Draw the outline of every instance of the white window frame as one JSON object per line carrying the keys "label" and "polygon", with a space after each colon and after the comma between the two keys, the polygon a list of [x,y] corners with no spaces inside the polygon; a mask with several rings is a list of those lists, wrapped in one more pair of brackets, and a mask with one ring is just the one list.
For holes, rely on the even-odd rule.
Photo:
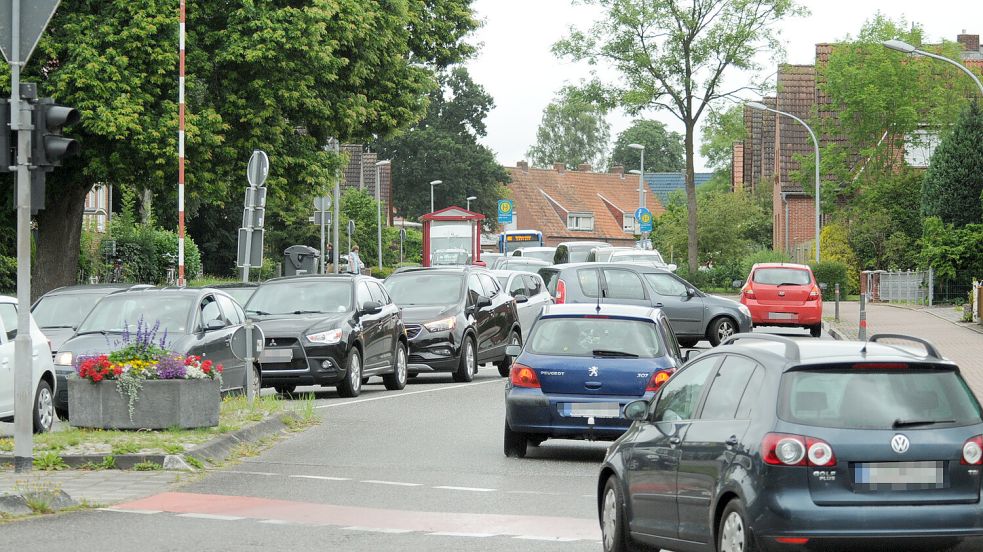
{"label": "white window frame", "polygon": [[633,213],[623,212],[623,229],[625,233],[633,235],[636,233],[636,222]]}
{"label": "white window frame", "polygon": [[584,231],[589,232],[594,230],[595,224],[594,214],[587,212],[568,212],[567,217],[567,229],[574,231]]}

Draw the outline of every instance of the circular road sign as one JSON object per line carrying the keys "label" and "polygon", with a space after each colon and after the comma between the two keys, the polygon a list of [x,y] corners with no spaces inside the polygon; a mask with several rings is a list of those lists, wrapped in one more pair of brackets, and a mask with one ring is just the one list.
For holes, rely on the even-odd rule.
{"label": "circular road sign", "polygon": [[[247,355],[246,347],[245,326],[240,326],[233,334],[231,341],[231,346],[232,352],[237,359],[244,360]],[[254,360],[259,358],[264,346],[265,341],[265,337],[264,333],[260,327],[253,325],[252,332],[252,337],[254,342],[253,353]]]}
{"label": "circular road sign", "polygon": [[267,154],[261,150],[255,150],[249,160],[247,168],[247,179],[251,187],[256,187],[263,186],[267,178],[269,171],[269,160]]}

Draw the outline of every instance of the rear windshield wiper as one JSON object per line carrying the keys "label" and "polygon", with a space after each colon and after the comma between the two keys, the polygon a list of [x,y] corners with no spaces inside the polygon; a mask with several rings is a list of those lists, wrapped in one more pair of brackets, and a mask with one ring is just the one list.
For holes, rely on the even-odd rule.
{"label": "rear windshield wiper", "polygon": [[895,429],[905,427],[910,427],[924,425],[932,425],[950,423],[955,423],[955,420],[906,420],[896,419],[892,426]]}
{"label": "rear windshield wiper", "polygon": [[74,326],[66,325],[51,325],[49,326],[39,326],[43,329],[61,329],[74,328]]}
{"label": "rear windshield wiper", "polygon": [[602,357],[613,357],[634,358],[638,358],[640,355],[625,352],[609,350],[599,350],[593,350],[593,356]]}
{"label": "rear windshield wiper", "polygon": [[[78,335],[101,334],[105,336],[110,331],[104,330],[88,330],[86,331],[78,332],[77,336]],[[122,333],[122,330],[109,330],[115,333]]]}
{"label": "rear windshield wiper", "polygon": [[777,284],[777,288],[778,287],[789,285],[807,285],[805,284],[789,282],[782,282],[784,283]]}

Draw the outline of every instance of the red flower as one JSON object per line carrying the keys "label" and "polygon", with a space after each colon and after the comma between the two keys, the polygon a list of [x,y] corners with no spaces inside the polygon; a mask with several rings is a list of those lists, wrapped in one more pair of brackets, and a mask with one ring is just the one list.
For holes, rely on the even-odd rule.
{"label": "red flower", "polygon": [[219,374],[223,373],[223,366],[220,364],[216,366],[216,369]]}

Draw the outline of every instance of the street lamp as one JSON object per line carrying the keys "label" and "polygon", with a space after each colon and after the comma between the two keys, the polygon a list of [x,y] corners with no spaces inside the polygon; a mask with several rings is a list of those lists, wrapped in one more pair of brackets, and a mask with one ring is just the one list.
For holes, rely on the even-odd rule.
{"label": "street lamp", "polygon": [[923,56],[938,60],[944,61],[956,66],[971,77],[979,88],[983,94],[983,85],[977,75],[963,65],[956,61],[940,55],[918,49],[914,46],[899,40],[882,41],[882,45],[889,49],[901,52],[906,54],[913,55]]}
{"label": "street lamp", "polygon": [[820,178],[820,153],[818,140],[812,128],[800,118],[792,114],[774,109],[770,108],[763,104],[758,102],[746,102],[745,105],[753,109],[767,111],[792,118],[806,128],[810,135],[814,144],[815,152],[815,256],[816,263],[820,262],[820,219],[821,215]]}
{"label": "street lamp", "polygon": [[381,167],[391,165],[391,160],[384,160],[376,163],[375,197],[377,205],[377,230],[378,236],[377,240],[378,262],[378,266],[381,272],[383,266],[382,251],[382,228],[381,205]]}
{"label": "street lamp", "polygon": [[466,208],[469,212],[470,210],[470,202],[478,199],[477,198],[476,196],[470,196],[466,198],[467,206]]}
{"label": "street lamp", "polygon": [[644,195],[641,190],[644,188],[644,162],[645,146],[637,143],[633,143],[628,145],[629,148],[635,149],[640,151],[640,159],[639,182],[639,207],[645,207],[645,200]]}
{"label": "street lamp", "polygon": [[441,180],[435,180],[430,182],[431,198],[431,213],[435,212],[434,211],[434,187],[443,183]]}

